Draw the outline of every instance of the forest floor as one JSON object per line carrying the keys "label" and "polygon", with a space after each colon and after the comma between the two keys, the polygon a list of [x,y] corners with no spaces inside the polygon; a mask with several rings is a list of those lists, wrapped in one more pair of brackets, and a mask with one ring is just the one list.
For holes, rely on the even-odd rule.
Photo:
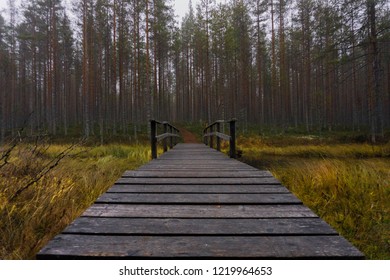
{"label": "forest floor", "polygon": [[201,143],[196,135],[192,132],[187,129],[183,126],[177,126],[177,127],[180,131],[180,133],[182,137],[184,143]]}

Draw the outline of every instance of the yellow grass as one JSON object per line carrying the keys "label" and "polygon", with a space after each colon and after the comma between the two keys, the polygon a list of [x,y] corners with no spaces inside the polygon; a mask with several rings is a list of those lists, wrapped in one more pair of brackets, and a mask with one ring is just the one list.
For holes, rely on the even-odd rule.
{"label": "yellow grass", "polygon": [[318,139],[313,139],[314,145],[307,139],[300,141],[287,136],[276,144],[271,138],[252,137],[239,138],[239,147],[243,152],[243,160],[260,168],[268,169],[309,207],[355,245],[370,259],[390,259],[390,144],[373,146],[368,144],[340,144],[318,143]]}
{"label": "yellow grass", "polygon": [[[77,217],[117,180],[125,170],[137,168],[149,160],[150,156],[150,148],[145,145],[110,145],[93,148],[79,147],[72,148],[68,155],[54,168],[49,170],[41,179],[36,181],[37,175],[45,169],[49,163],[67,148],[63,145],[54,145],[36,149],[33,145],[22,144],[17,146],[12,152],[9,163],[0,169],[0,259],[32,259],[39,249]],[[15,196],[18,190],[22,190],[19,195]],[[32,182],[28,188],[22,189]]]}

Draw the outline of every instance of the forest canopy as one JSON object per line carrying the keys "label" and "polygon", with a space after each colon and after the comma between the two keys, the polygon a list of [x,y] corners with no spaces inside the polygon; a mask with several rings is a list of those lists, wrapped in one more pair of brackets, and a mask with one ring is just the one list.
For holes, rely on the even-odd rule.
{"label": "forest canopy", "polygon": [[51,134],[67,135],[72,128],[80,127],[79,133],[85,135],[130,134],[134,128],[152,118],[185,122],[210,122],[217,119],[238,118],[241,122],[282,128],[301,127],[308,131],[338,128],[367,131],[374,142],[390,125],[390,4],[384,0],[232,0],[222,4],[211,0],[204,0],[194,9],[190,7],[180,26],[175,20],[172,4],[169,0],[76,0],[72,7],[65,7],[62,0],[27,0],[18,8],[11,0],[7,10],[0,14],[0,141],[15,133],[22,127],[30,134],[46,131]]}

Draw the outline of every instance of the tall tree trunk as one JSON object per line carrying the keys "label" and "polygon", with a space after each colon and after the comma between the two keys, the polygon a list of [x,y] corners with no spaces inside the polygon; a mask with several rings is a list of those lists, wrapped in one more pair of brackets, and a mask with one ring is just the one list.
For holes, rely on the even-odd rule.
{"label": "tall tree trunk", "polygon": [[370,98],[371,112],[371,140],[375,144],[377,135],[383,137],[384,134],[383,129],[382,97],[380,79],[380,73],[381,69],[380,62],[380,56],[378,48],[378,38],[376,22],[377,21],[376,14],[376,5],[377,1],[373,0],[367,0],[367,13],[369,25],[369,40],[370,44],[369,49],[369,58],[370,81],[369,90],[371,94]]}
{"label": "tall tree trunk", "polygon": [[148,126],[148,135],[150,132],[150,123],[149,121],[152,117],[152,106],[153,108],[152,100],[152,96],[150,82],[150,57],[149,26],[149,0],[146,0],[145,18],[146,50],[146,64],[145,68],[146,74],[146,86],[145,84],[146,90],[146,114]]}
{"label": "tall tree trunk", "polygon": [[277,93],[277,79],[276,74],[277,76],[276,59],[276,43],[275,26],[274,19],[275,15],[274,4],[273,0],[271,0],[271,47],[272,51],[271,56],[271,91],[270,89],[271,95],[271,124],[275,124],[276,111]]}
{"label": "tall tree trunk", "polygon": [[88,0],[83,0],[83,31],[82,33],[83,37],[82,44],[83,52],[82,75],[82,91],[84,106],[84,134],[87,139],[90,135],[90,131],[89,102],[89,94],[88,89],[89,85],[88,64],[89,45],[88,44]]}

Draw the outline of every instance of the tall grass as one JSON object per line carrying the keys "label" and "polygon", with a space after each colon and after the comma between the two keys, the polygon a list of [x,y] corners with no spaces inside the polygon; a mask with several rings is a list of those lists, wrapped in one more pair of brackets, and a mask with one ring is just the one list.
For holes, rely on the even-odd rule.
{"label": "tall grass", "polygon": [[[316,136],[275,136],[263,137],[252,135],[238,138],[238,149],[243,150],[243,160],[257,167],[268,169],[309,207],[330,224],[355,245],[370,259],[390,259],[390,144],[373,146],[368,144],[346,143]],[[67,150],[68,144],[51,145],[45,144],[39,146],[23,143],[13,148],[4,147],[0,152],[0,259],[32,259],[39,249],[77,217],[117,180],[125,170],[138,168],[150,159],[150,147],[145,144],[130,145],[112,144],[101,146],[81,145]],[[7,149],[11,151],[8,157],[2,157]],[[60,162],[56,163],[60,156],[63,155]]]}
{"label": "tall grass", "polygon": [[243,150],[243,160],[257,167],[268,169],[286,186],[294,193],[310,208],[356,246],[370,259],[390,259],[390,144],[377,146],[353,143],[347,144],[334,143],[330,144],[325,141],[319,144],[319,139],[310,140],[306,137],[300,141],[294,137],[288,137],[275,143],[275,139],[256,137],[241,137],[239,149]]}
{"label": "tall grass", "polygon": [[[146,145],[110,145],[95,147],[78,146],[71,149],[55,167],[51,165],[67,147],[66,145],[48,145],[43,148],[27,144],[22,144],[15,147],[0,171],[0,259],[32,259],[39,249],[77,217],[117,180],[125,170],[137,168],[148,161],[150,157],[150,148]],[[42,170],[46,172],[41,176]],[[3,152],[8,148],[4,147]]]}

